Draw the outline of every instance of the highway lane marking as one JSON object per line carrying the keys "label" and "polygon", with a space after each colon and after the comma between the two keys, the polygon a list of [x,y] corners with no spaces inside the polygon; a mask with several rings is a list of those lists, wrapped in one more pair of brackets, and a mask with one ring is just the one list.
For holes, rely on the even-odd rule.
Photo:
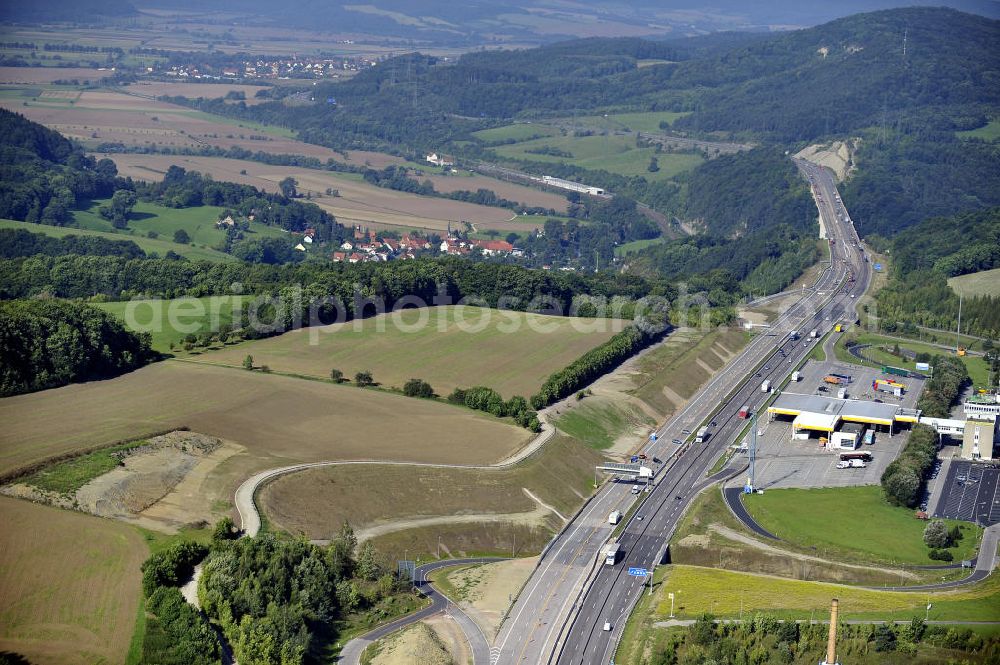
{"label": "highway lane marking", "polygon": [[[564,571],[555,584],[550,587],[550,590],[543,603],[539,612],[535,617],[539,617],[549,609],[549,603],[556,592],[564,581],[570,570],[573,570],[573,565],[566,565]],[[571,564],[580,558],[580,552],[590,541],[593,537],[604,525],[599,523],[599,526],[593,527],[579,545],[573,554],[570,559]],[[534,641],[533,635],[542,624],[536,621],[533,627],[528,634],[528,638],[524,643],[515,662],[523,662],[524,653],[530,643]],[[507,642],[513,632],[514,627],[519,620],[521,614],[528,604],[527,599],[511,624],[511,628],[508,632],[500,646],[501,654]],[[592,515],[597,506],[602,503],[606,499],[613,498],[613,491],[607,491],[605,496],[595,501],[588,512],[589,514],[580,521],[583,522]],[[554,559],[546,567],[546,571],[551,570],[551,566],[555,558],[570,542],[565,542],[554,555]],[[545,575],[541,575],[529,594],[529,598],[535,591]],[[543,645],[548,641],[548,636],[551,632],[553,625],[549,625]],[[574,529],[574,531],[579,531],[587,528],[582,524]],[[572,597],[572,593],[567,594],[567,601]],[[562,608],[559,609],[561,614]],[[561,607],[565,607],[565,603]]]}

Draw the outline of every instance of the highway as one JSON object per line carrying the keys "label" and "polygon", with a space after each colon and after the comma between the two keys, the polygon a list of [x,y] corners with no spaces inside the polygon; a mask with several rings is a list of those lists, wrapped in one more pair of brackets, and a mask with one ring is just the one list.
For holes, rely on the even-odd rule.
{"label": "highway", "polygon": [[[815,342],[790,339],[790,330],[828,329],[844,312],[853,310],[850,294],[862,295],[869,282],[869,268],[856,245],[858,239],[842,205],[835,197],[836,189],[831,177],[819,167],[796,161],[800,169],[814,181],[814,196],[827,234],[838,241],[832,245],[832,263],[806,295],[753,341],[692,398],[687,407],[657,431],[658,439],[643,450],[650,457],[664,458],[665,464],[658,469],[653,492],[640,494],[641,505],[620,536],[623,555],[615,566],[605,566],[599,555],[613,528],[606,517],[614,509],[626,511],[634,500],[629,484],[610,482],[603,486],[549,547],[510,612],[493,647],[494,663],[609,663],[629,612],[642,591],[642,579],[628,576],[628,567],[653,568],[663,557],[668,540],[692,498],[705,484],[707,470],[747,424],[737,416],[741,407],[759,408],[768,396],[759,389],[764,378],[778,385],[806,356]],[[672,439],[691,440],[684,430],[693,431],[711,419],[707,443],[674,445]],[[848,282],[848,274],[854,275],[856,282]],[[612,630],[602,629],[607,621]]]}

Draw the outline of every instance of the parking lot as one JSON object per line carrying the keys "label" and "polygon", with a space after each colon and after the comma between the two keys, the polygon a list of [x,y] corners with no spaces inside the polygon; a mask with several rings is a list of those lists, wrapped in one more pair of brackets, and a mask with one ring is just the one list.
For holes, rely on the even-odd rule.
{"label": "parking lot", "polygon": [[[907,408],[913,408],[926,380],[912,377],[894,377],[907,388],[900,399],[890,393],[874,392],[871,387],[876,378],[888,378],[877,369],[842,363],[836,360],[824,362],[808,361],[800,371],[801,379],[796,383],[789,383],[784,390],[791,392],[809,394],[819,394],[836,398],[838,388],[843,387],[847,389],[847,397],[865,400],[880,400],[885,403],[897,405]],[[850,381],[842,386],[828,385],[823,381],[823,377],[834,374],[851,377]],[[827,388],[825,392],[820,388]]]}
{"label": "parking lot", "polygon": [[[878,484],[887,465],[897,457],[909,433],[909,428],[905,427],[891,435],[882,428],[876,433],[874,445],[860,447],[858,451],[868,451],[874,456],[865,468],[836,469],[840,453],[850,451],[820,447],[818,431],[808,440],[792,440],[792,417],[780,417],[770,423],[763,415],[757,425],[762,434],[758,437],[755,471],[755,485],[761,489],[786,488],[839,487]],[[912,408],[923,385],[921,379],[899,378],[908,387],[901,399],[889,394],[872,394],[871,385],[875,378],[883,376],[878,370],[834,362],[808,361],[800,372],[802,380],[785,386],[786,392],[836,397],[838,386],[823,383],[823,377],[833,374],[851,378],[843,385],[847,390],[847,398],[879,399],[886,403]],[[817,391],[821,387],[827,387],[828,391]]]}
{"label": "parking lot", "polygon": [[1000,464],[975,463],[963,460],[955,460],[951,463],[940,490],[943,494],[937,505],[934,517],[943,517],[975,522],[983,526],[991,525],[1000,522]]}

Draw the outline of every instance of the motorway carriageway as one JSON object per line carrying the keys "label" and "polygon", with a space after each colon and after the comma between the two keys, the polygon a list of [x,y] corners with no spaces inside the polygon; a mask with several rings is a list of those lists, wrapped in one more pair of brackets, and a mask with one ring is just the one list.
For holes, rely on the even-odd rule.
{"label": "motorway carriageway", "polygon": [[[760,335],[694,397],[686,408],[658,431],[658,441],[645,448],[646,455],[666,457],[671,465],[667,471],[658,470],[659,483],[652,493],[643,495],[647,505],[637,511],[649,518],[645,521],[633,521],[626,529],[622,539],[626,560],[603,574],[616,573],[631,565],[651,566],[692,495],[691,489],[704,481],[704,472],[742,426],[734,420],[735,409],[764,399],[758,387],[765,377],[776,383],[808,353],[801,340],[793,343],[784,333],[794,328],[808,329],[822,325],[826,311],[811,317],[845,279],[848,261],[840,257],[846,252],[854,274],[863,277],[853,288],[861,294],[867,285],[865,265],[855,251],[852,236],[843,233],[834,206],[827,204],[821,207],[827,229],[848,241],[833,246],[833,263],[806,297],[777,320],[769,333]],[[615,509],[625,512],[634,499],[624,484],[610,483],[601,488],[545,552],[536,572],[525,586],[494,644],[493,663],[547,663],[560,645],[566,654],[579,653],[583,663],[609,649],[611,636],[621,631],[602,632],[603,622],[624,615],[629,604],[610,599],[599,606],[589,596],[579,603],[580,593],[598,563],[598,552],[612,531],[606,516]],[[721,403],[732,408],[718,414],[708,444],[695,447],[672,445],[671,439],[690,439],[681,429],[696,430]],[[577,608],[581,616],[572,624],[576,631],[588,623],[605,639],[575,648],[580,638],[563,634]],[[831,319],[844,313],[844,305],[838,301],[828,312]],[[775,343],[778,339],[794,363],[777,356]],[[647,514],[652,508],[661,508],[670,499],[679,505]],[[729,396],[732,387],[747,377],[735,396]],[[686,492],[674,491],[682,486],[689,488]]]}
{"label": "motorway carriageway", "polygon": [[[642,580],[627,575],[629,566],[650,570],[661,560],[668,541],[687,506],[705,484],[705,473],[726,447],[736,439],[747,423],[737,416],[743,404],[758,410],[770,396],[759,389],[764,378],[778,385],[804,360],[817,340],[807,342],[780,335],[784,328],[775,331],[780,344],[772,347],[775,337],[761,336],[771,342],[758,352],[747,354],[760,359],[760,376],[751,371],[741,374],[747,379],[731,398],[711,399],[711,391],[703,391],[695,400],[709,400],[709,407],[719,404],[723,407],[714,417],[717,423],[707,444],[686,450],[665,474],[637,512],[644,520],[633,519],[620,538],[625,559],[614,566],[601,566],[578,605],[579,609],[564,640],[556,646],[555,654],[559,663],[606,663],[612,658],[627,617],[643,589]],[[834,196],[836,190],[828,173],[800,165],[801,169],[813,177],[818,206],[828,233],[840,241],[831,246],[834,284],[840,284],[850,267],[858,282],[848,284],[844,292],[836,290],[829,305],[797,326],[801,331],[824,327],[839,319],[853,302],[850,296],[865,293],[871,273],[856,247],[857,238],[840,203]],[[804,313],[808,316],[814,310],[806,309],[825,300],[818,291],[801,304],[788,311],[789,318]],[[611,623],[611,630],[603,630],[605,623]]]}

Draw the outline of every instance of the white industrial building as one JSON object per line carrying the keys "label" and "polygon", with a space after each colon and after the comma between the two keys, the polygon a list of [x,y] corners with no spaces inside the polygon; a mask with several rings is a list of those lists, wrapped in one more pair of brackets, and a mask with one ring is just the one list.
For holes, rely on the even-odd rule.
{"label": "white industrial building", "polygon": [[579,183],[549,176],[542,176],[539,181],[549,186],[597,196],[604,196],[605,190],[601,188],[589,186]]}
{"label": "white industrial building", "polygon": [[1000,415],[1000,393],[995,394],[975,395],[966,400],[963,404],[963,409],[966,417],[970,419],[989,419],[996,420]]}

